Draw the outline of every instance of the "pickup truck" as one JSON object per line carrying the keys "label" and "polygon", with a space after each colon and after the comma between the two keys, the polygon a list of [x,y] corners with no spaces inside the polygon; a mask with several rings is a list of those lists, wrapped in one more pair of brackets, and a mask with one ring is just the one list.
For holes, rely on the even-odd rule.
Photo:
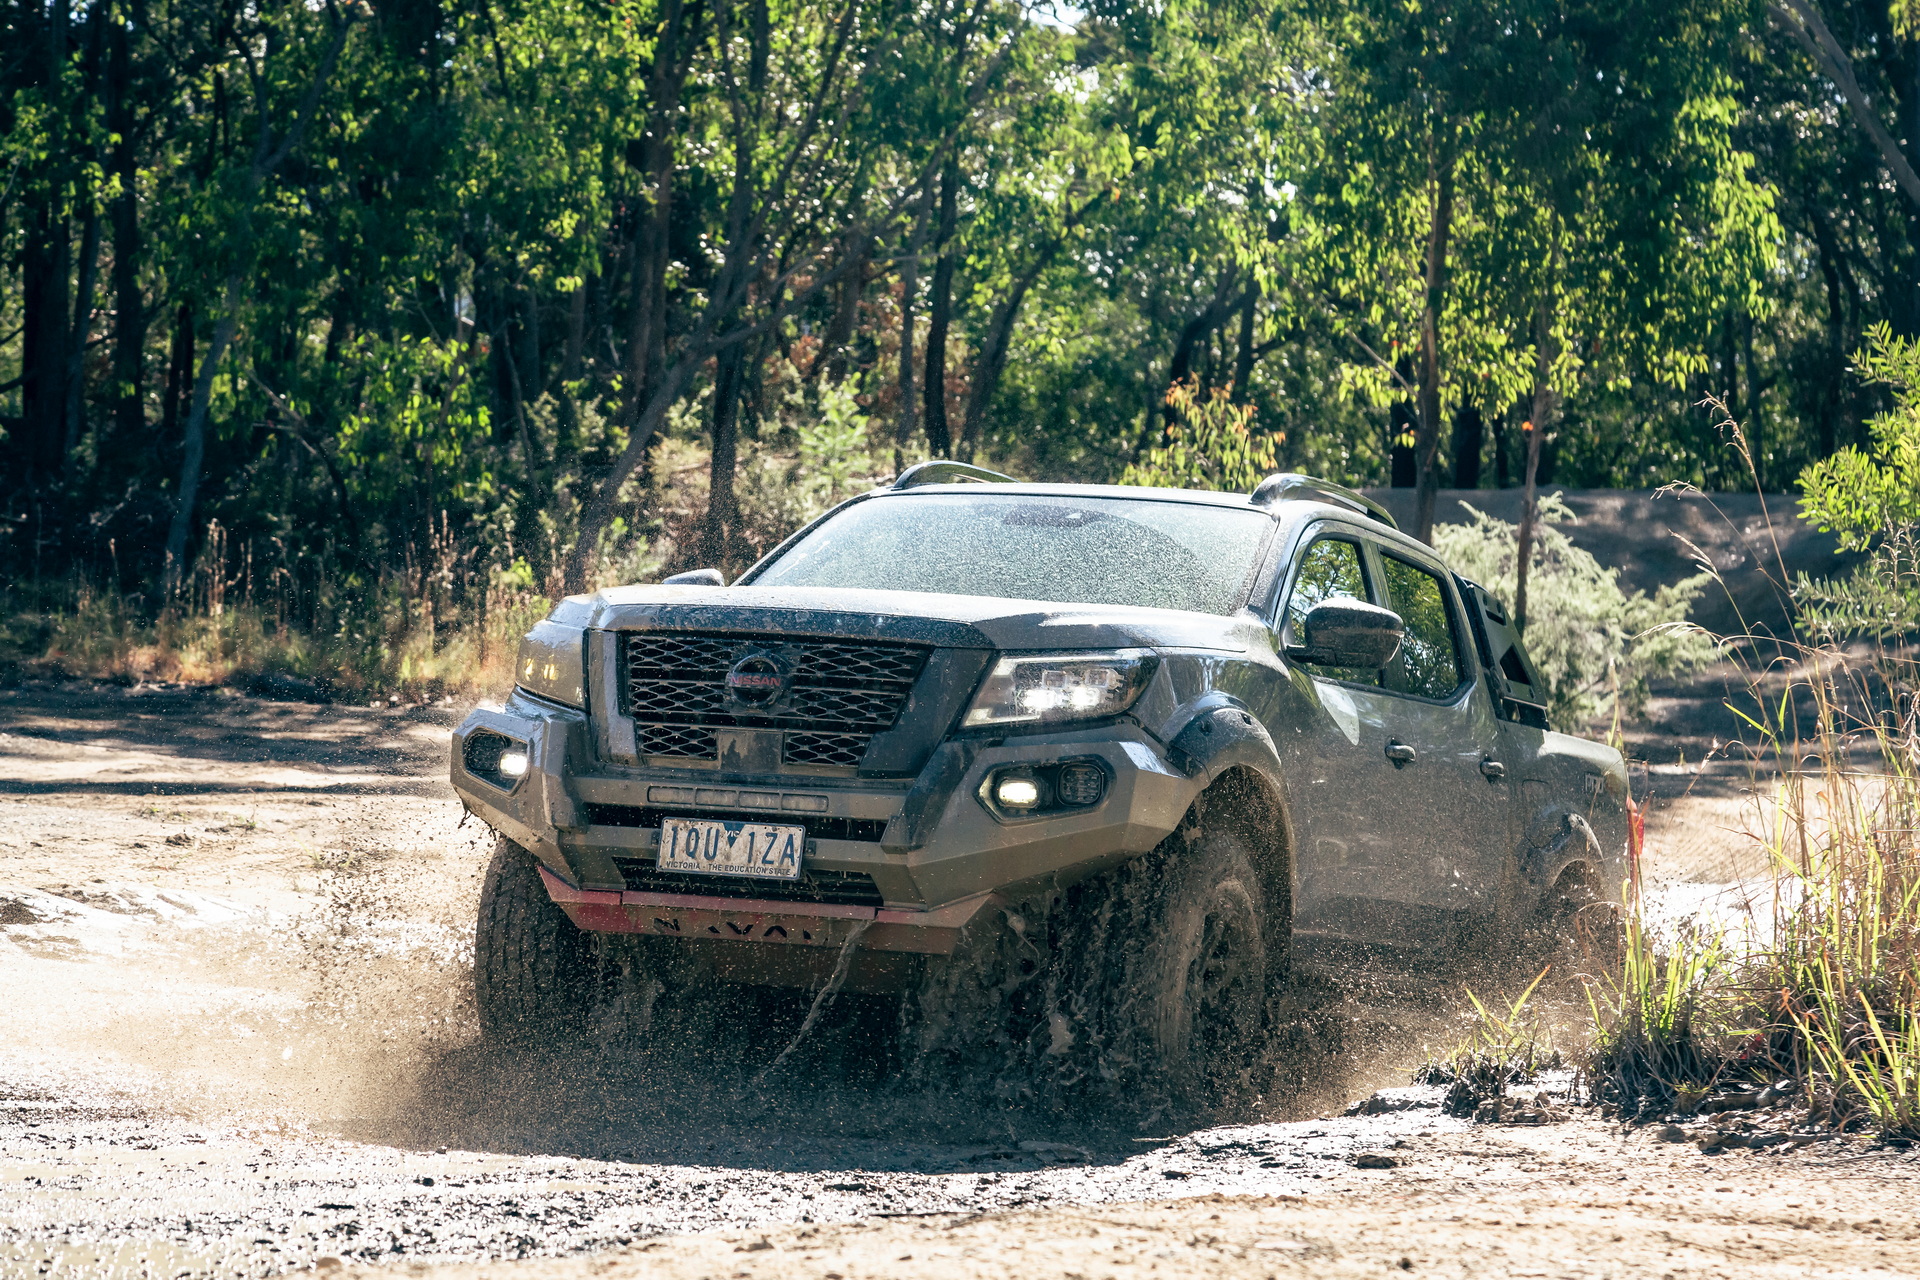
{"label": "pickup truck", "polygon": [[833,508],[727,585],[713,569],[563,600],[526,636],[506,704],[474,711],[452,738],[451,781],[467,809],[499,834],[480,905],[474,968],[485,1034],[504,1040],[580,1027],[614,973],[645,972],[682,999],[726,1000],[741,984],[878,993],[901,1001],[901,1031],[915,1061],[955,1060],[988,1045],[1045,1058],[1081,1053],[1202,1100],[1229,1092],[1261,1049],[1296,938],[1316,935],[1398,946],[1438,946],[1566,928],[1578,910],[1618,903],[1627,867],[1628,777],[1617,750],[1547,728],[1541,680],[1500,602],[1398,529],[1384,508],[1355,491],[1297,474],[1272,475],[1249,494],[1014,481],[961,463],[934,462]]}

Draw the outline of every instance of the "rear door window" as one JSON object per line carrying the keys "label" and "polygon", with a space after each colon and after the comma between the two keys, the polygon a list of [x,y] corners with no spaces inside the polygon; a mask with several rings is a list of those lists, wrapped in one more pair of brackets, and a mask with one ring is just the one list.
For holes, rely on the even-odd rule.
{"label": "rear door window", "polygon": [[1466,677],[1459,641],[1459,633],[1444,585],[1436,573],[1382,550],[1381,559],[1389,607],[1402,618],[1405,631],[1400,653],[1387,673],[1386,686],[1396,691],[1439,700],[1451,700]]}

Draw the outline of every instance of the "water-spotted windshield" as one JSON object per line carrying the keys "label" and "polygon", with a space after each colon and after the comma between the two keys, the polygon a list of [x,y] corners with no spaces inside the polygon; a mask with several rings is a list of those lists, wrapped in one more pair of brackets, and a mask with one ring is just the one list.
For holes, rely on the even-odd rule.
{"label": "water-spotted windshield", "polygon": [[1184,502],[970,493],[887,496],[853,504],[821,525],[752,579],[756,585],[863,588],[1186,610],[1226,615],[1240,607],[1271,522],[1264,512]]}

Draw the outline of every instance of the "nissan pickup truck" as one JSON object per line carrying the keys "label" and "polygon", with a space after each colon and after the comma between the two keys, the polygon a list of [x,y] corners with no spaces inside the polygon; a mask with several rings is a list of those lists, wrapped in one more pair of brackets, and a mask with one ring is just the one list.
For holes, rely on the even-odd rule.
{"label": "nissan pickup truck", "polygon": [[562,600],[523,640],[511,697],[469,715],[452,738],[451,782],[467,809],[498,834],[481,901],[474,956],[477,1003],[484,1034],[503,1040],[580,1025],[612,971],[644,967],[667,988],[714,1000],[747,985],[892,993],[919,1053],[988,1041],[1055,1055],[1091,1048],[1141,1078],[1185,1080],[1198,1097],[1225,1090],[1273,1029],[1269,996],[1302,937],[1433,947],[1566,925],[1577,911],[1617,904],[1627,870],[1628,776],[1616,749],[1546,727],[1544,686],[1504,608],[1357,492],[1295,473],[1270,476],[1249,494],[1015,481],[965,464],[933,461],[810,522],[728,585],[714,569]]}

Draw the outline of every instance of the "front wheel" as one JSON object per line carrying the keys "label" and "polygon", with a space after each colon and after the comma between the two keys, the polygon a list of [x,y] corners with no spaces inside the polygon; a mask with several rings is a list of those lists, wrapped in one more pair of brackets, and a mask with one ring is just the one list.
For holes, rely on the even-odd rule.
{"label": "front wheel", "polygon": [[474,962],[475,994],[481,1033],[488,1043],[522,1045],[549,1043],[577,1034],[586,1027],[593,1004],[595,970],[591,937],[576,927],[545,890],[533,855],[512,841],[499,837],[483,883],[475,939]]}
{"label": "front wheel", "polygon": [[1204,825],[1198,812],[1153,852],[1070,892],[1062,939],[1065,1002],[1075,1013],[1069,1024],[1086,1073],[1123,1109],[1145,1112],[1215,1110],[1255,1090],[1257,1071],[1267,1054],[1267,997],[1290,949],[1289,914],[1284,900],[1273,900],[1251,844],[1229,825]]}
{"label": "front wheel", "polygon": [[1201,1106],[1216,1105],[1244,1090],[1263,1049],[1270,945],[1286,943],[1272,937],[1266,893],[1247,845],[1231,830],[1213,829],[1193,839],[1173,838],[1183,846],[1173,851],[1161,873],[1155,922],[1142,956],[1139,987],[1155,1068],[1179,1095]]}

